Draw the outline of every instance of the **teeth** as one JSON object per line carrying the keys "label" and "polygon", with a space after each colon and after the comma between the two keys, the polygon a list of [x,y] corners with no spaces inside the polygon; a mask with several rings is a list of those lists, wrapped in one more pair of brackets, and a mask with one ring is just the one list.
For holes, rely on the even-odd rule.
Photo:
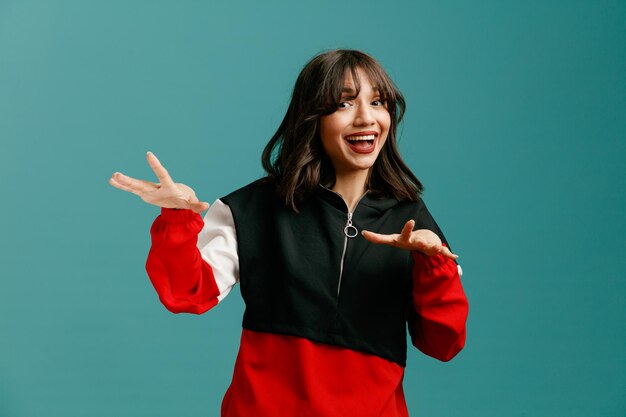
{"label": "teeth", "polygon": [[370,140],[374,140],[375,139],[375,135],[367,135],[365,136],[350,136],[346,137],[347,140],[354,141]]}

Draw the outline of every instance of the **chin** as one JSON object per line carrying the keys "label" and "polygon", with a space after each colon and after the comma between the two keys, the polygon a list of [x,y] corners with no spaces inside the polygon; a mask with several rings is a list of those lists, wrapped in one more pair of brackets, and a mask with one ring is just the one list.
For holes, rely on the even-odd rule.
{"label": "chin", "polygon": [[371,161],[361,161],[358,163],[353,164],[351,168],[356,171],[369,170],[372,168],[376,160],[375,159]]}

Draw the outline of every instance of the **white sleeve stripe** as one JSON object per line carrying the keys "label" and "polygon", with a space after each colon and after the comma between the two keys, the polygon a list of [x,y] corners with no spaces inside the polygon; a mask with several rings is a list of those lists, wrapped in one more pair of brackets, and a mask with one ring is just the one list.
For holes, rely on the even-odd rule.
{"label": "white sleeve stripe", "polygon": [[457,266],[459,277],[462,277],[463,273],[463,271],[460,265],[457,265]]}
{"label": "white sleeve stripe", "polygon": [[204,260],[211,266],[220,294],[217,302],[221,302],[239,280],[239,268],[236,233],[234,221],[230,208],[218,199],[209,208],[204,218],[204,226],[198,237],[198,241],[197,245]]}

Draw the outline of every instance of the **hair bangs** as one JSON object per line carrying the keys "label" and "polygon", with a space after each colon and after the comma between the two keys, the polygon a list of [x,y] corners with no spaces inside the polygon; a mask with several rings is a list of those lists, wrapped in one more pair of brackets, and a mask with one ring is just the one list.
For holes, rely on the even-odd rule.
{"label": "hair bangs", "polygon": [[378,62],[368,55],[358,51],[340,51],[345,53],[337,55],[335,60],[329,60],[327,70],[322,72],[326,75],[321,81],[318,97],[322,114],[329,114],[337,110],[344,92],[346,72],[350,73],[354,89],[354,97],[358,96],[361,89],[361,76],[365,75],[374,89],[378,91],[380,97],[385,103],[392,114],[396,114],[397,99],[399,95],[398,89]]}

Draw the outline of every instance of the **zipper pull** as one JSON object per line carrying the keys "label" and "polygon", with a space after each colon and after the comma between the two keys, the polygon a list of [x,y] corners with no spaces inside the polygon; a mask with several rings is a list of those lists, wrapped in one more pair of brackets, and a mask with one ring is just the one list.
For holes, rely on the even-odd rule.
{"label": "zipper pull", "polygon": [[358,234],[358,230],[352,223],[352,215],[353,215],[350,211],[348,214],[348,220],[346,225],[344,229],[344,233],[346,237],[351,238],[355,238]]}

